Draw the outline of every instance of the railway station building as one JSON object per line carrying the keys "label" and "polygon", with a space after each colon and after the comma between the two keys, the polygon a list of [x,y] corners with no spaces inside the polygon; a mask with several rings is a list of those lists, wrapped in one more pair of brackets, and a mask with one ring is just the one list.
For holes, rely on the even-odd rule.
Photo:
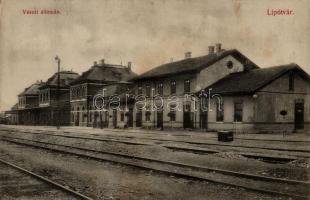
{"label": "railway station building", "polygon": [[70,93],[71,115],[71,126],[81,126],[106,127],[107,119],[111,115],[102,112],[102,109],[95,108],[93,104],[93,100],[98,93],[106,86],[115,84],[118,85],[127,84],[129,80],[133,79],[136,75],[131,69],[131,62],[128,62],[128,66],[119,65],[113,64],[108,64],[101,60],[100,63],[95,62],[93,66],[88,70],[83,73],[70,84]]}
{"label": "railway station building", "polygon": [[7,111],[7,113],[10,117],[10,124],[35,125],[70,125],[70,88],[69,83],[73,80],[78,77],[77,73],[70,71],[60,71],[59,74],[60,85],[59,90],[59,98],[57,98],[57,83],[58,73],[56,73],[47,80],[46,82],[38,81],[25,89],[23,92],[18,95],[18,103],[12,107],[11,111]]}
{"label": "railway station building", "polygon": [[59,71],[59,97],[57,97],[57,86],[58,72],[49,78],[43,85],[39,87],[39,97],[38,95],[39,103],[39,125],[70,125],[70,86],[69,84],[79,76],[78,73],[71,71]]}
{"label": "railway station building", "polygon": [[[125,120],[121,117],[115,119],[114,115],[121,116],[114,110],[110,117],[115,121],[108,127],[128,127],[160,129],[190,129],[213,130],[231,130],[243,132],[286,131],[309,129],[310,113],[309,97],[310,93],[310,77],[301,67],[294,63],[285,65],[265,68],[260,68],[253,62],[237,50],[223,50],[220,43],[214,47],[210,45],[208,55],[192,58],[190,52],[186,52],[184,60],[169,63],[156,67],[132,79],[131,93],[135,94],[135,99],[129,103],[125,114]],[[141,100],[143,109],[138,109]]]}
{"label": "railway station building", "polygon": [[[61,125],[84,126],[99,128],[136,128],[159,129],[197,129],[210,131],[215,130],[232,130],[240,132],[290,131],[310,129],[310,77],[301,67],[294,63],[265,68],[261,68],[239,51],[235,49],[225,51],[219,43],[214,46],[209,46],[207,55],[192,57],[191,52],[186,52],[184,59],[164,64],[154,68],[140,75],[135,74],[131,69],[131,62],[126,66],[106,63],[102,60],[80,75],[73,72],[61,72],[61,103],[56,103],[55,95],[56,73],[44,83],[38,82],[25,89],[19,96],[19,103],[8,112],[12,117],[11,124],[55,125],[55,118],[63,122]],[[57,110],[63,112],[60,118]]]}
{"label": "railway station building", "polygon": [[41,87],[44,83],[41,81],[37,81],[28,87],[24,89],[24,91],[18,95],[18,105],[16,110],[15,111],[17,114],[18,124],[29,125],[34,125],[39,124],[40,119],[39,118],[39,87]]}

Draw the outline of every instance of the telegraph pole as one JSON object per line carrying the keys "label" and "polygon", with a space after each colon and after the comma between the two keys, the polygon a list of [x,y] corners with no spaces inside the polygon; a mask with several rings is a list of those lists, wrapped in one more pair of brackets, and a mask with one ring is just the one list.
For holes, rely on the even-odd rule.
{"label": "telegraph pole", "polygon": [[57,84],[56,99],[57,103],[56,104],[56,118],[57,116],[56,123],[56,128],[59,129],[60,129],[60,108],[59,110],[60,102],[59,104],[60,96],[60,58],[56,55],[55,59],[57,63],[58,67],[57,80]]}

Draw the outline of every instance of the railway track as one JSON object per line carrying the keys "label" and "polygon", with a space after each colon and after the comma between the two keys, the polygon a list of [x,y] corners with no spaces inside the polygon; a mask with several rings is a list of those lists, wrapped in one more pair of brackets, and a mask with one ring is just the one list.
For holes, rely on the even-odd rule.
{"label": "railway track", "polygon": [[[37,195],[41,193],[46,195],[42,199],[55,199],[55,196],[49,197],[46,194],[51,193],[55,193],[59,196],[58,199],[72,199],[72,198],[76,199],[93,200],[91,198],[60,184],[42,176],[23,168],[12,163],[4,160],[0,158],[0,164],[1,168],[0,173],[1,177],[6,178],[1,181],[1,191],[4,192],[0,194],[4,199],[9,195],[6,193],[11,193],[11,195],[16,197],[20,192],[23,198],[30,198]],[[4,171],[5,175],[1,173]],[[36,196],[35,199],[39,199]],[[11,197],[7,197],[9,199]]]}
{"label": "railway track", "polygon": [[139,156],[135,156],[126,154],[92,149],[88,149],[74,146],[57,144],[21,138],[3,136],[0,138],[4,141],[35,148],[39,148],[60,153],[69,154],[85,158],[90,158],[95,160],[115,163],[144,169],[181,177],[217,183],[227,185],[234,187],[239,187],[258,192],[290,197],[297,199],[310,199],[309,192],[310,182],[284,179],[257,175],[217,169],[194,165],[190,165],[176,162],[155,159]]}
{"label": "railway track", "polygon": [[[222,144],[211,142],[205,142],[191,141],[187,141],[180,139],[170,139],[158,138],[144,137],[138,136],[140,137],[134,136],[122,136],[110,135],[108,134],[103,136],[108,137],[111,139],[115,139],[120,142],[131,144],[135,144],[139,145],[139,142],[134,142],[117,140],[118,138],[139,139],[154,141],[167,142],[176,142],[189,144],[200,145],[220,146],[231,147],[238,147],[252,149],[259,149],[268,150],[283,151],[294,152],[309,153],[310,155],[310,148],[309,150],[305,149],[289,149],[285,148],[267,147],[253,146],[247,145],[243,145],[224,143],[220,143]],[[247,139],[241,139],[237,137],[237,139],[243,140],[262,141],[279,141],[281,140],[267,140]],[[94,134],[90,134],[96,136],[101,136],[97,139],[101,139],[105,140],[102,137],[103,135]],[[82,136],[77,136],[83,138],[84,137],[88,139],[94,139],[94,138]],[[56,134],[58,136],[62,136],[66,137],[68,136],[66,135]],[[31,133],[30,131],[26,131],[23,133]],[[42,133],[38,132],[36,133],[43,134],[47,134],[49,133]],[[66,131],[63,133],[72,133]],[[144,143],[140,143],[140,145],[146,144]],[[68,137],[77,137],[75,136],[69,136]],[[218,138],[216,137],[209,137],[212,138]],[[280,141],[282,142],[286,142],[287,141]],[[297,142],[295,141],[289,141],[292,142]],[[51,135],[56,135],[54,134],[49,134]],[[49,132],[53,132],[55,131],[51,131]],[[297,141],[300,142],[302,141]]]}
{"label": "railway track", "polygon": [[[200,143],[195,142],[174,140],[165,139],[143,138],[137,137],[137,138],[130,136],[113,136],[109,135],[97,137],[98,135],[94,134],[91,135],[96,136],[97,138],[86,136],[67,135],[54,133],[46,133],[38,132],[22,131],[22,133],[30,134],[35,135],[45,135],[49,136],[76,139],[89,140],[105,142],[111,142],[127,144],[132,145],[150,145],[155,143],[152,143],[132,141],[126,141],[133,139],[144,139],[152,141],[168,142],[175,142],[183,144],[201,144],[215,146],[222,146],[239,147],[247,149],[247,148],[252,149],[281,151],[285,151],[283,149],[273,148],[262,148],[254,147],[240,146],[225,144],[216,144],[212,143],[210,144],[203,142],[198,142]],[[291,161],[302,158],[310,158],[310,154],[301,156],[299,155],[288,156],[288,155],[277,152],[278,156],[274,156],[271,154],[253,153],[245,151],[243,152],[237,151],[237,153],[246,157],[257,159],[267,162],[276,163],[283,163]],[[208,148],[186,147],[174,146],[162,144],[161,146],[171,149],[193,153],[203,154],[216,153],[223,152],[221,150],[212,149]],[[287,151],[293,151],[292,149]],[[229,150],[232,151],[232,149]]]}
{"label": "railway track", "polygon": [[[276,142],[295,143],[310,143],[310,140],[297,140],[277,139],[273,139],[255,138],[250,138],[234,136],[234,140],[256,141],[272,141]],[[137,133],[141,135],[144,135],[149,136],[152,134],[160,135],[165,136],[169,134],[165,133],[164,133],[160,131],[154,131],[150,133],[146,132],[137,131],[131,130],[125,130],[129,133]],[[107,129],[109,130],[107,131],[114,132],[123,132],[124,130]],[[12,128],[3,128],[0,130],[11,131],[12,131]],[[63,132],[66,133],[71,133],[75,131],[73,130],[67,130]],[[172,134],[171,136],[185,136],[187,135],[177,134]],[[37,129],[35,130],[27,130],[30,131],[42,131],[44,130]],[[215,139],[218,137],[210,136],[212,137],[207,137],[211,139]],[[48,132],[54,132],[56,131],[51,130],[48,130]],[[15,131],[19,131],[18,129],[14,128]],[[127,137],[133,137],[131,136],[124,136]],[[98,134],[93,134],[96,135]]]}

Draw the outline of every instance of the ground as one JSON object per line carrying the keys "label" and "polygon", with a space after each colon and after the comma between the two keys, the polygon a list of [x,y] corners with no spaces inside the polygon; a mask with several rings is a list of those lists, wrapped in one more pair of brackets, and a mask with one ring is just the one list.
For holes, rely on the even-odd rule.
{"label": "ground", "polygon": [[[275,177],[308,182],[309,172],[308,159],[310,155],[310,140],[307,133],[290,134],[286,135],[266,134],[262,135],[256,134],[237,134],[234,141],[226,143],[218,142],[215,133],[179,131],[171,132],[138,130],[100,129],[73,127],[62,127],[58,131],[54,127],[10,126],[0,126],[0,135],[17,136],[22,138],[75,146],[91,149],[114,152],[155,159],[232,171],[253,174],[261,176]],[[95,199],[286,199],[287,197],[268,194],[220,184],[173,176],[152,171],[106,162],[101,162],[69,155],[42,150],[1,141],[0,146],[0,156],[50,178],[90,196]],[[78,137],[82,138],[70,138],[51,136],[53,134]],[[84,139],[85,137],[106,139],[101,141]],[[214,174],[215,179],[220,179],[221,174]],[[272,157],[267,162],[262,156]],[[285,160],[275,160],[276,156]],[[39,133],[47,133],[51,135],[43,135]],[[268,187],[262,184],[261,188]]]}

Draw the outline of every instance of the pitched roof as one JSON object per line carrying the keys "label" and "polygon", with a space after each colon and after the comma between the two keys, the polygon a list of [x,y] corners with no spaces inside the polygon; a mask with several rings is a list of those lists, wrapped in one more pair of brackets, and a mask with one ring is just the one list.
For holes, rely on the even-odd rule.
{"label": "pitched roof", "polygon": [[95,65],[85,72],[81,73],[83,74],[77,78],[77,79],[70,83],[72,85],[81,83],[85,82],[100,83],[107,83],[123,81],[127,81],[135,77],[137,75],[125,66],[108,64],[102,64],[100,65]]}
{"label": "pitched roof", "polygon": [[[58,74],[60,74],[60,87],[68,87],[70,83],[71,82],[76,79],[79,75],[78,73],[70,71],[62,71]],[[58,72],[56,72],[53,76],[48,79],[44,85],[39,88],[41,89],[49,87],[56,87],[57,85],[57,78]]]}
{"label": "pitched roof", "polygon": [[29,95],[29,96],[34,95],[38,95],[39,91],[39,87],[41,87],[44,83],[40,81],[37,81],[37,82],[26,88],[25,88],[23,92],[18,95],[18,96],[22,96]]}
{"label": "pitched roof", "polygon": [[229,55],[230,55],[234,57],[242,63],[244,63],[247,69],[251,69],[258,68],[258,66],[237,50],[235,49],[231,49],[233,50],[224,50],[218,53],[210,54],[204,56],[192,58],[189,58],[174,62],[161,65],[150,70],[146,72],[135,78],[133,79],[135,80],[139,80],[148,78],[168,76],[170,75],[174,75],[180,73],[195,71],[199,71],[206,67],[210,66],[211,65],[221,59]]}
{"label": "pitched roof", "polygon": [[301,72],[302,76],[309,80],[310,80],[309,75],[300,68],[297,64],[291,63],[292,64],[271,67],[267,68],[254,69],[249,71],[245,72],[236,73],[228,75],[222,79],[221,79],[207,88],[206,89],[212,88],[212,93],[223,94],[237,94],[235,93],[244,94],[252,94],[256,91],[265,86],[277,78],[292,70],[296,71]]}

